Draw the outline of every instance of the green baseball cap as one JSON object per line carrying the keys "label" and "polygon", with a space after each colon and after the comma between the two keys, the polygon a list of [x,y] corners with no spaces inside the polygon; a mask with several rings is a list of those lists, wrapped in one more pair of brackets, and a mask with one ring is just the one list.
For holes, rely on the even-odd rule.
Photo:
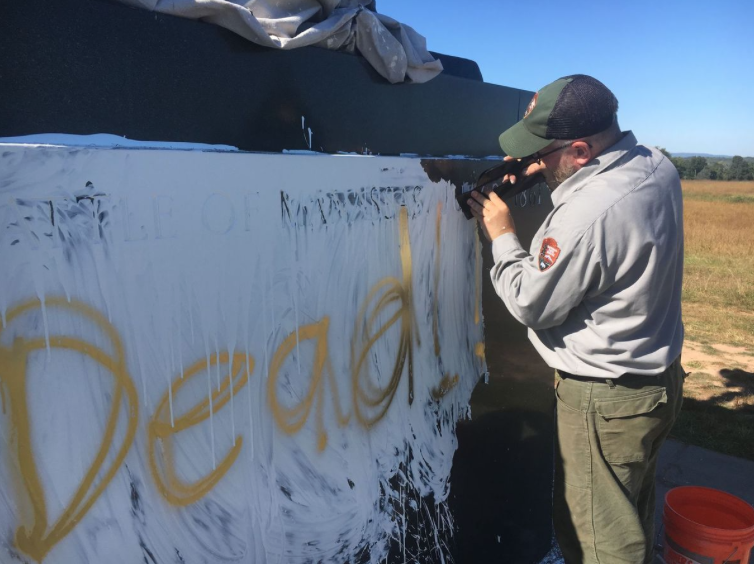
{"label": "green baseball cap", "polygon": [[610,127],[616,118],[618,103],[612,92],[601,82],[587,75],[571,75],[559,79],[542,88],[533,96],[522,119],[501,134],[499,140],[502,150],[509,156],[516,158],[526,157],[543,149],[556,139],[573,140],[596,134]]}

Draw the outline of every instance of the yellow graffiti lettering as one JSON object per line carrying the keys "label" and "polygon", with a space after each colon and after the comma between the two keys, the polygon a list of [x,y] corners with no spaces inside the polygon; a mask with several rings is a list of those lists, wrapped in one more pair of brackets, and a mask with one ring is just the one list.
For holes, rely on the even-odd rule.
{"label": "yellow graffiti lettering", "polygon": [[[209,492],[227,473],[239,455],[243,442],[241,435],[236,437],[234,446],[213,471],[203,478],[190,484],[184,482],[177,476],[172,441],[173,436],[210,418],[210,398],[207,397],[171,422],[169,409],[170,393],[175,398],[180,390],[192,377],[206,369],[231,362],[229,353],[223,352],[211,356],[208,362],[203,359],[195,363],[185,371],[183,377],[177,376],[161,399],[148,425],[148,453],[150,470],[161,494],[169,503],[178,506],[185,506],[196,502]],[[244,370],[240,370],[247,360],[246,354],[238,353],[233,355],[231,367],[231,377],[224,379],[222,385],[212,393],[212,414],[220,411],[228,402],[248,381],[249,374],[253,371],[253,359],[249,358],[249,366]],[[162,459],[158,461],[158,453],[162,452]],[[158,451],[158,440],[162,448]]]}
{"label": "yellow graffiti lettering", "polygon": [[478,342],[475,346],[474,351],[476,356],[482,360],[486,359],[485,358],[485,346],[484,342]]}
{"label": "yellow graffiti lettering", "polygon": [[436,387],[432,388],[431,393],[432,398],[437,401],[441,400],[444,396],[448,394],[459,382],[459,375],[457,374],[453,375],[452,377],[448,374],[441,379],[440,384]]}
{"label": "yellow graffiti lettering", "polygon": [[[96,310],[85,304],[54,297],[46,300],[43,307],[67,309],[92,321],[110,339],[114,353],[109,354],[91,343],[74,337],[51,335],[48,339],[40,338],[31,339],[17,338],[9,348],[0,347],[0,382],[5,387],[11,415],[12,439],[23,486],[30,502],[32,523],[19,526],[15,536],[15,546],[40,563],[49,551],[69,533],[84,516],[109,484],[133,443],[138,421],[138,405],[135,387],[127,371],[121,340],[112,325]],[[112,405],[100,446],[95,458],[67,506],[53,525],[49,528],[45,491],[40,477],[31,442],[31,423],[27,400],[27,382],[26,367],[28,354],[47,347],[75,351],[92,359],[110,372],[115,381]],[[126,399],[126,433],[117,453],[97,485],[92,489],[95,480],[102,469],[113,442],[121,409],[121,402]],[[42,304],[35,299],[14,307],[7,315],[7,324],[21,315],[41,308]]]}
{"label": "yellow graffiti lettering", "polygon": [[[339,426],[345,426],[350,419],[350,415],[344,415],[340,405],[340,399],[334,374],[328,354],[328,341],[329,317],[325,316],[320,322],[299,327],[297,338],[296,333],[291,333],[281,344],[276,351],[271,362],[269,378],[267,387],[268,399],[275,421],[281,430],[290,435],[297,433],[304,425],[309,417],[316,398],[316,412],[317,446],[320,451],[325,449],[327,442],[327,434],[325,430],[323,418],[325,385],[324,372],[327,372],[327,379],[332,395]],[[315,340],[315,351],[310,388],[304,398],[297,404],[289,408],[282,405],[277,397],[277,384],[284,362],[297,345],[297,339],[299,343],[308,340]]]}
{"label": "yellow graffiti lettering", "polygon": [[[408,216],[406,208],[402,206],[399,217],[399,230],[400,252],[403,280],[387,277],[376,284],[369,293],[358,314],[351,344],[353,405],[357,420],[368,429],[383,418],[391,404],[406,365],[408,374],[408,402],[410,406],[413,402],[414,386],[413,363],[413,340],[420,346],[420,341],[415,329],[416,324],[412,296],[412,262],[408,223]],[[389,329],[400,320],[401,326],[398,350],[390,380],[384,388],[375,383],[369,373],[367,361],[370,350]],[[397,305],[397,309],[389,319],[380,327],[376,327],[379,316],[392,306]]]}

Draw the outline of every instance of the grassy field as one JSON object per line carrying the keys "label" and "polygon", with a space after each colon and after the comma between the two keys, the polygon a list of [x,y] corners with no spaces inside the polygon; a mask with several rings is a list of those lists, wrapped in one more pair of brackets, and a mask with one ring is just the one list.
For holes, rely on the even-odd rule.
{"label": "grassy field", "polygon": [[684,181],[685,267],[683,293],[683,311],[686,336],[684,351],[684,365],[691,374],[686,381],[684,410],[673,432],[675,437],[686,442],[754,460],[754,182]]}

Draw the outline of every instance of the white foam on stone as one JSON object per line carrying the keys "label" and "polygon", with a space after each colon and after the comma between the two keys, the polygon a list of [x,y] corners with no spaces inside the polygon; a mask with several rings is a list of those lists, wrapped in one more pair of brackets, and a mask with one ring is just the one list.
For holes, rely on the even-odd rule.
{"label": "white foam on stone", "polygon": [[[384,562],[390,544],[398,542],[408,562],[417,557],[413,550],[445,550],[450,471],[456,447],[455,425],[460,414],[468,414],[470,394],[486,367],[473,350],[484,328],[474,320],[476,228],[455,209],[454,186],[430,181],[418,160],[394,157],[344,158],[338,156],[246,153],[226,147],[146,142],[127,148],[122,138],[107,136],[33,136],[3,144],[0,160],[0,306],[7,323],[0,333],[0,378],[25,365],[26,405],[50,530],[75,494],[102,442],[116,388],[117,352],[122,346],[125,377],[139,393],[120,402],[106,462],[111,464],[131,422],[135,436],[111,481],[44,558],[45,564],[142,561],[146,546],[157,562],[173,562],[177,551],[198,560],[254,563],[293,561],[353,561],[367,552],[372,563]],[[185,484],[196,484],[218,468],[221,478],[196,501],[180,506],[167,499],[166,440],[149,441],[149,429],[175,429],[201,403],[205,419],[171,436],[173,473]],[[37,530],[21,489],[37,485],[16,479],[12,464],[0,464],[0,531]],[[375,389],[388,389],[403,338],[409,339],[414,378],[413,403],[409,403],[408,365],[399,372],[393,394],[372,406]],[[51,361],[3,364],[16,338],[50,345]],[[223,405],[222,388],[246,375],[246,355],[255,363],[240,396]],[[411,507],[439,516],[417,542]],[[441,237],[439,307],[433,303],[438,207]],[[0,429],[0,449],[10,454],[13,432],[6,416]],[[458,384],[438,399],[435,392],[444,376],[458,375]],[[440,358],[433,347],[434,312],[438,311]],[[0,562],[24,550],[0,544]],[[6,414],[18,409],[19,397],[4,395]],[[237,357],[239,370],[218,361],[218,353]],[[354,373],[354,357],[366,350],[363,371]],[[400,252],[410,249],[410,286]],[[223,464],[234,445],[240,454],[228,467]],[[402,303],[408,313],[388,325]],[[345,424],[338,419],[338,407],[351,417]],[[85,313],[87,307],[100,313],[96,321]],[[356,402],[369,422],[356,418]],[[326,362],[316,356],[321,343]],[[182,495],[180,483],[168,489]],[[358,381],[364,396],[353,393]],[[19,315],[19,304],[31,304]]]}

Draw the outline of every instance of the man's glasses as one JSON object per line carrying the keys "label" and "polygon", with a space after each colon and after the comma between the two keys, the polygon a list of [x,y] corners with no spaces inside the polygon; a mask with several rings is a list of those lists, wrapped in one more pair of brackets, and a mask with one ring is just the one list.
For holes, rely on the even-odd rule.
{"label": "man's glasses", "polygon": [[[543,153],[539,152],[533,153],[527,160],[541,164],[541,159],[544,157],[567,148],[571,147],[575,142],[570,142],[549,151]],[[590,143],[586,143],[591,150],[593,147]]]}

